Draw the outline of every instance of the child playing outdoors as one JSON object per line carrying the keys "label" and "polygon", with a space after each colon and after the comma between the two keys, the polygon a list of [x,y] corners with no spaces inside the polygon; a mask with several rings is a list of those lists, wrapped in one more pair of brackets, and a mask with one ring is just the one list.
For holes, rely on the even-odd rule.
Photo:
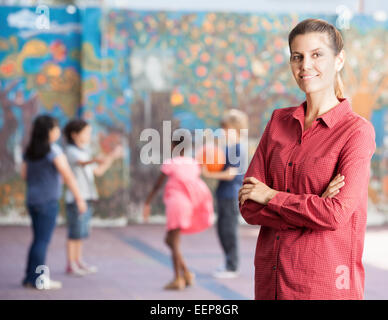
{"label": "child playing outdoors", "polygon": [[38,285],[36,279],[41,276],[37,267],[45,265],[47,249],[54,229],[56,224],[56,219],[59,209],[59,205],[58,201],[61,196],[62,190],[62,178],[72,193],[77,210],[82,214],[86,211],[87,207],[78,188],[77,183],[70,168],[66,158],[61,149],[55,142],[60,138],[60,130],[56,119],[47,115],[42,115],[37,117],[34,121],[30,140],[23,156],[23,161],[21,169],[21,177],[26,180],[27,187],[26,202],[27,208],[32,220],[33,237],[33,241],[29,250],[26,275],[23,281],[23,285],[30,288],[51,289],[58,289],[62,287],[61,282],[50,279],[47,273],[43,274],[46,278],[43,288]]}
{"label": "child playing outdoors", "polygon": [[[236,109],[230,109],[225,113],[221,122],[221,127],[224,131],[226,140],[225,152],[226,158],[226,162],[222,171],[218,172],[209,172],[206,166],[202,166],[202,173],[204,177],[220,180],[216,192],[218,218],[217,216],[217,232],[225,257],[225,264],[219,267],[213,275],[217,278],[233,278],[238,275],[239,257],[238,224],[239,210],[238,193],[241,186],[246,168],[240,168],[240,172],[237,168],[244,166],[245,162],[240,160],[246,155],[246,150],[243,150],[240,140],[240,129],[248,129],[248,119],[245,113]],[[235,155],[240,161],[231,161],[231,150],[235,149]]]}
{"label": "child playing outdoors", "polygon": [[[186,264],[183,259],[180,249],[180,233],[185,234],[199,232],[204,230],[212,224],[214,212],[212,196],[211,192],[205,183],[200,179],[200,166],[196,159],[184,155],[184,149],[180,149],[180,154],[164,161],[161,167],[161,173],[149,195],[146,199],[143,215],[146,222],[151,210],[150,204],[154,196],[167,178],[168,180],[164,190],[164,194],[163,198],[166,210],[166,224],[167,234],[165,240],[166,244],[171,250],[175,278],[163,288],[165,289],[180,290],[194,283],[194,274],[190,272]],[[189,138],[180,137],[179,141],[172,141],[172,150],[182,143],[189,148]]]}
{"label": "child playing outdoors", "polygon": [[92,127],[82,119],[75,119],[68,122],[64,129],[64,134],[67,141],[65,152],[80,189],[81,194],[87,203],[87,208],[86,212],[82,213],[78,210],[73,194],[67,189],[65,196],[68,231],[67,252],[67,260],[68,260],[66,272],[70,275],[82,276],[89,273],[93,273],[97,272],[97,268],[86,263],[82,257],[82,240],[89,236],[90,225],[90,221],[92,214],[92,201],[98,199],[98,195],[95,183],[94,176],[101,176],[109,169],[115,159],[122,157],[123,151],[121,146],[116,147],[112,153],[107,156],[103,157],[92,158],[88,149],[91,138]]}

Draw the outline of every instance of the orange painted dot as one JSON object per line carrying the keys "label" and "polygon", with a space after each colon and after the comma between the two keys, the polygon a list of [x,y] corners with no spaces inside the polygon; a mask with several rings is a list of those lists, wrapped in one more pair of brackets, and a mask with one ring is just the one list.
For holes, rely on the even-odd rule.
{"label": "orange painted dot", "polygon": [[10,75],[14,72],[15,68],[15,66],[13,62],[7,62],[9,63],[0,66],[1,73],[5,74],[6,75]]}
{"label": "orange painted dot", "polygon": [[198,66],[196,70],[196,72],[199,77],[203,77],[206,76],[207,72],[207,68],[203,66]]}
{"label": "orange painted dot", "polygon": [[190,104],[194,105],[199,103],[199,99],[198,95],[194,94],[192,94],[188,97],[190,98],[188,99]]}
{"label": "orange painted dot", "polygon": [[36,77],[36,81],[38,85],[42,85],[46,83],[47,81],[47,80],[46,76],[42,74],[38,74]]}

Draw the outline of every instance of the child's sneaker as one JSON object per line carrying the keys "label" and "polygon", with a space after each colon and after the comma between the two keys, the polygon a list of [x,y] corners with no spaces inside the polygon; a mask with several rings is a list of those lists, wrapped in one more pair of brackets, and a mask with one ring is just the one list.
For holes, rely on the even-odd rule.
{"label": "child's sneaker", "polygon": [[[48,279],[47,282],[46,286],[41,289],[42,290],[54,290],[61,289],[62,287],[62,283],[59,281],[55,281],[51,279]],[[38,290],[38,288],[31,283],[29,282],[23,282],[22,284],[25,288]]]}
{"label": "child's sneaker", "polygon": [[184,278],[180,277],[175,279],[169,283],[163,288],[166,290],[181,290],[185,288],[186,284]]}
{"label": "child's sneaker", "polygon": [[79,268],[83,270],[84,271],[89,274],[96,273],[98,270],[96,266],[89,265],[86,263],[82,261],[79,261],[78,264]]}
{"label": "child's sneaker", "polygon": [[88,273],[84,270],[78,267],[79,266],[75,263],[73,262],[69,264],[66,270],[66,272],[68,275],[77,276],[83,276],[87,274]]}
{"label": "child's sneaker", "polygon": [[62,287],[62,283],[59,281],[55,281],[51,279],[50,278],[48,285],[48,287],[44,289],[50,290],[54,290],[61,289]]}
{"label": "child's sneaker", "polygon": [[220,279],[227,279],[236,278],[239,274],[237,270],[236,271],[228,270],[225,265],[221,265],[223,266],[218,267],[214,273],[213,272],[213,277]]}
{"label": "child's sneaker", "polygon": [[225,270],[223,271],[217,271],[213,273],[213,277],[220,279],[229,279],[238,277],[239,274],[238,271]]}

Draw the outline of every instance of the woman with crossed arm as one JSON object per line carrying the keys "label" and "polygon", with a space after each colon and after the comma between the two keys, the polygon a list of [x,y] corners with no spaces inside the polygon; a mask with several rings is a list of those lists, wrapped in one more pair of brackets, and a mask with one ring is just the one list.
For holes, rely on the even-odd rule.
{"label": "woman with crossed arm", "polygon": [[299,87],[306,94],[306,101],[299,106],[278,109],[273,112],[244,178],[244,183],[239,192],[240,212],[248,224],[261,225],[255,256],[255,299],[364,299],[364,271],[362,260],[367,213],[368,191],[371,159],[376,147],[374,128],[370,122],[353,112],[349,101],[343,97],[339,72],[343,67],[345,58],[342,36],[335,27],[323,20],[308,19],[299,23],[289,34],[290,62],[292,73]]}

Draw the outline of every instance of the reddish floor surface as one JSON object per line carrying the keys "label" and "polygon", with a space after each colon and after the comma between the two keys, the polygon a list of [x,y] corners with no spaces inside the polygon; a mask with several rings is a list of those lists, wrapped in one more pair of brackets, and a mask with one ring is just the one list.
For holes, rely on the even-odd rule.
{"label": "reddish floor surface", "polygon": [[[161,288],[172,278],[172,272],[169,252],[163,242],[164,234],[164,227],[159,225],[133,225],[123,228],[94,228],[90,237],[85,243],[85,257],[88,262],[99,267],[99,273],[80,278],[70,277],[65,274],[65,252],[66,230],[63,226],[56,229],[48,253],[47,264],[50,268],[50,274],[53,279],[62,281],[63,289],[55,291],[47,291],[24,289],[21,285],[27,252],[32,236],[30,227],[0,227],[0,299],[148,299],[152,300],[193,299],[253,299],[253,259],[258,229],[248,226],[242,226],[240,230],[241,264],[240,276],[235,279],[216,280],[210,275],[222,261],[222,255],[214,227],[197,235],[187,235],[182,237],[182,251],[189,266],[197,275],[197,284],[180,292],[165,291]],[[366,240],[367,261],[365,261],[366,278],[365,287],[365,299],[388,299],[388,257],[376,248],[376,243],[387,244],[379,240],[385,240],[388,236],[388,228],[368,230]]]}

